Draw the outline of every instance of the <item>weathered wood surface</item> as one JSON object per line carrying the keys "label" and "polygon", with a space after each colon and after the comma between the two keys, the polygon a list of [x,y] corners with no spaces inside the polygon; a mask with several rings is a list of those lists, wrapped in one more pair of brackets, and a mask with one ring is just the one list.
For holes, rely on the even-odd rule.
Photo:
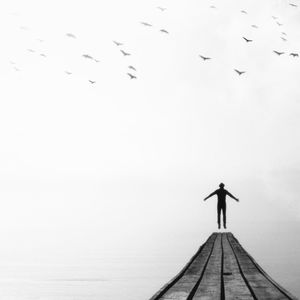
{"label": "weathered wood surface", "polygon": [[256,299],[259,300],[279,300],[284,299],[297,300],[297,299],[271,279],[254,260],[243,248],[231,233],[213,233],[192,258],[179,274],[158,291],[150,300],[203,300],[218,299],[222,300],[227,299],[231,300],[235,299],[248,300]]}

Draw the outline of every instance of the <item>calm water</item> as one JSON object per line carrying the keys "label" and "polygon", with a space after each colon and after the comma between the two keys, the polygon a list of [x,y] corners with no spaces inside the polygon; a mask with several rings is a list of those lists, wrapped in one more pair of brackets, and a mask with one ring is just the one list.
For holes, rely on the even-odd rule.
{"label": "calm water", "polygon": [[[196,237],[192,241],[191,237],[171,237],[167,240],[163,239],[153,247],[147,247],[136,251],[128,245],[124,246],[123,250],[118,253],[93,253],[79,259],[67,259],[43,258],[38,261],[26,262],[18,261],[2,263],[0,267],[0,299],[7,300],[97,300],[101,299],[110,300],[120,299],[125,300],[134,300],[149,299],[162,285],[168,281],[181,269],[196,250],[200,244],[206,240],[206,233]],[[267,239],[259,233],[244,235],[242,239],[240,233],[234,233],[242,244],[264,269],[278,282],[296,296],[300,297],[300,291],[299,282],[300,278],[299,257],[300,249],[298,239],[296,235],[297,230],[284,235],[284,230],[276,229],[270,229],[271,238]]]}

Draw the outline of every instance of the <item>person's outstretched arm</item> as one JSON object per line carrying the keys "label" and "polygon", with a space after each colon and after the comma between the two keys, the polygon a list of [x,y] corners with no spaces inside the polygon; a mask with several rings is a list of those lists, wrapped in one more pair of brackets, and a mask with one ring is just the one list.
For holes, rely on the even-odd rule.
{"label": "person's outstretched arm", "polygon": [[237,198],[227,191],[227,195],[234,199],[238,202],[239,202],[239,199]]}
{"label": "person's outstretched arm", "polygon": [[216,194],[216,191],[215,191],[209,195],[205,198],[204,197],[204,201],[205,201],[212,196]]}

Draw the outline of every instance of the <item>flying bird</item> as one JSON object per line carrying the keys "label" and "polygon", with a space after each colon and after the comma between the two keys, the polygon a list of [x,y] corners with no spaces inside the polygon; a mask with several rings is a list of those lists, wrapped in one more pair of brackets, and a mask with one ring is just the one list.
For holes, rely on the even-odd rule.
{"label": "flying bird", "polygon": [[236,69],[233,70],[238,73],[239,76],[245,73],[245,71],[240,71]]}
{"label": "flying bird", "polygon": [[127,73],[127,74],[130,78],[131,79],[137,79],[137,77],[136,76],[131,74],[132,73]]}
{"label": "flying bird", "polygon": [[113,41],[114,44],[118,46],[124,45],[122,43],[115,41]]}
{"label": "flying bird", "polygon": [[148,27],[152,26],[152,25],[146,22],[140,22],[141,24],[145,26],[150,26]]}
{"label": "flying bird", "polygon": [[41,53],[40,56],[45,57],[47,56],[43,53]]}
{"label": "flying bird", "polygon": [[36,51],[32,49],[27,49],[29,52],[34,53]]}
{"label": "flying bird", "polygon": [[71,75],[73,73],[69,71],[65,71],[65,72],[67,75]]}
{"label": "flying bird", "polygon": [[160,32],[164,33],[169,34],[169,32],[167,30],[163,29],[161,29]]}
{"label": "flying bird", "polygon": [[243,38],[247,43],[250,42],[254,41],[249,39],[248,39],[244,37]]}
{"label": "flying bird", "polygon": [[71,33],[67,33],[66,36],[72,38],[76,38],[76,36],[75,35]]}
{"label": "flying bird", "polygon": [[199,55],[199,57],[200,57],[205,61],[206,60],[210,60],[212,58],[208,57],[204,57],[206,56]]}
{"label": "flying bird", "polygon": [[254,28],[258,28],[258,26],[254,24],[255,25],[250,25]]}
{"label": "flying bird", "polygon": [[297,53],[290,53],[290,56],[297,57],[299,57],[299,54]]}
{"label": "flying bird", "polygon": [[131,65],[129,66],[128,67],[128,68],[133,70],[136,71],[136,68]]}
{"label": "flying bird", "polygon": [[211,5],[210,8],[215,9],[217,8],[213,5]]}
{"label": "flying bird", "polygon": [[127,56],[132,55],[130,53],[126,52],[125,51],[121,49],[120,51],[121,51],[124,56]]}
{"label": "flying bird", "polygon": [[92,84],[96,83],[96,81],[89,80],[90,83]]}
{"label": "flying bird", "polygon": [[283,33],[281,34],[286,36],[288,35],[284,32],[280,32]]}
{"label": "flying bird", "polygon": [[272,16],[273,19],[276,20],[279,18],[276,16]]}
{"label": "flying bird", "polygon": [[248,13],[244,10],[241,10],[241,13],[247,14]]}
{"label": "flying bird", "polygon": [[89,59],[93,59],[91,60],[95,59],[91,56],[87,54],[85,54],[81,55],[85,58]]}
{"label": "flying bird", "polygon": [[283,37],[280,38],[284,41],[287,41],[287,39]]}
{"label": "flying bird", "polygon": [[276,22],[278,26],[282,26],[283,24],[277,21],[278,22]]}
{"label": "flying bird", "polygon": [[98,63],[99,61],[100,63],[100,61],[94,58],[93,60]]}
{"label": "flying bird", "polygon": [[297,7],[297,5],[293,3],[289,3],[289,5],[293,7]]}
{"label": "flying bird", "polygon": [[274,53],[280,56],[280,55],[284,54],[284,52],[280,52],[275,50],[273,50]]}
{"label": "flying bird", "polygon": [[157,9],[162,10],[160,11],[165,11],[166,9],[166,8],[158,6]]}

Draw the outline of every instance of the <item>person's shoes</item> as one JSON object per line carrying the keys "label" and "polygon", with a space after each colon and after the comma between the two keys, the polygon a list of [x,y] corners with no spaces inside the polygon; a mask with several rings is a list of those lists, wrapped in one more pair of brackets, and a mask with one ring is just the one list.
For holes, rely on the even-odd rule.
{"label": "person's shoes", "polygon": [[218,229],[222,228],[221,227],[219,223],[218,225]]}
{"label": "person's shoes", "polygon": [[225,230],[226,228],[226,224],[225,223],[223,227],[224,227]]}

